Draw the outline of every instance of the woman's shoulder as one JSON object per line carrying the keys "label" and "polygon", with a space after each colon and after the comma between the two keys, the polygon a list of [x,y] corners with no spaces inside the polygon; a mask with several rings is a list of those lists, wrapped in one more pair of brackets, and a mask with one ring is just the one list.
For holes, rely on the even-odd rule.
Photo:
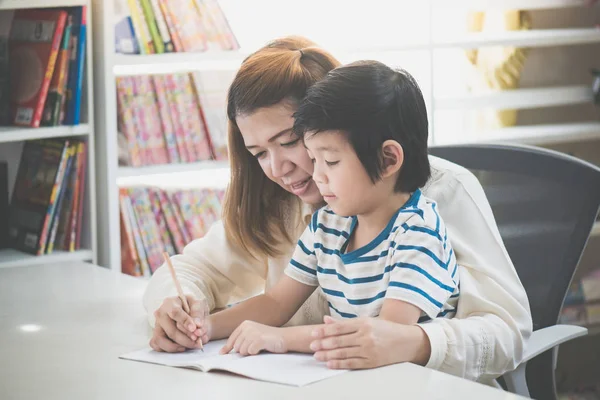
{"label": "woman's shoulder", "polygon": [[459,165],[438,157],[433,156],[429,156],[431,171],[431,175],[425,186],[421,189],[424,195],[438,202],[440,201],[440,197],[448,198],[450,194],[459,191],[470,193],[475,193],[479,194],[483,189],[477,177],[469,170]]}

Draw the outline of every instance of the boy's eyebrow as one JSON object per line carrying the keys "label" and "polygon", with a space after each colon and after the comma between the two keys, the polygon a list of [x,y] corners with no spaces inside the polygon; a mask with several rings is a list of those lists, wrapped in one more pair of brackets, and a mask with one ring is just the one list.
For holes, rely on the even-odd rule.
{"label": "boy's eyebrow", "polygon": [[[290,127],[283,130],[278,133],[270,138],[268,141],[270,143],[276,140],[280,137],[292,131],[293,128]],[[258,147],[257,145],[249,145],[251,146],[246,146],[247,149],[250,149]]]}
{"label": "boy's eyebrow", "polygon": [[335,152],[339,152],[339,150],[337,147],[327,146],[321,146],[314,149],[317,151],[326,151]]}

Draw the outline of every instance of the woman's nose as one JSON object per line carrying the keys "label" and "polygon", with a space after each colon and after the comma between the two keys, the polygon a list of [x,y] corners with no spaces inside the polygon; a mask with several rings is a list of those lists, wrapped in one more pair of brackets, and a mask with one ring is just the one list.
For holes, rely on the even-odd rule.
{"label": "woman's nose", "polygon": [[293,170],[294,164],[289,160],[283,157],[280,157],[276,152],[272,152],[270,156],[271,171],[274,178],[280,178],[286,175]]}

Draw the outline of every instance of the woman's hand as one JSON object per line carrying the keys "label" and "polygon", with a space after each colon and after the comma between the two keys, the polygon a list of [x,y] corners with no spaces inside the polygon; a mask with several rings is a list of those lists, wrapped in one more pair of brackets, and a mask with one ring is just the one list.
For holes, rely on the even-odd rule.
{"label": "woman's hand", "polygon": [[181,352],[187,349],[199,348],[201,343],[207,343],[210,339],[210,321],[207,317],[209,311],[206,301],[197,299],[190,295],[186,295],[190,309],[189,314],[184,311],[181,301],[178,296],[166,298],[158,309],[154,313],[156,322],[152,337],[149,343],[152,348],[157,351],[172,352]]}
{"label": "woman's hand", "polygon": [[273,353],[283,353],[287,352],[285,341],[282,328],[278,328],[265,325],[252,321],[246,320],[236,328],[229,338],[227,342],[220,352],[222,354],[226,354],[233,350],[242,355],[255,355],[264,350]]}
{"label": "woman's hand", "polygon": [[327,315],[324,319],[325,324],[315,329],[312,334],[316,339],[310,344],[317,360],[327,362],[327,367],[333,369],[360,369],[373,368],[400,362],[410,362],[425,365],[429,359],[431,350],[429,340],[424,331],[418,325],[403,325],[377,318],[360,318],[344,320],[335,320]]}

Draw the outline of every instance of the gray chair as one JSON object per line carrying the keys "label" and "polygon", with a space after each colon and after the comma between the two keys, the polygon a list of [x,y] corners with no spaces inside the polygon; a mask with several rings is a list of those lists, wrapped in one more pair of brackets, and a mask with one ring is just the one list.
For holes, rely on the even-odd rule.
{"label": "gray chair", "polygon": [[587,334],[587,329],[581,327],[557,324],[563,301],[597,216],[600,205],[600,168],[579,159],[549,150],[525,146],[475,144],[471,145],[431,147],[430,154],[458,164],[472,171],[480,181],[492,208],[500,233],[529,298],[532,315],[534,332],[527,344],[525,357],[517,369],[503,377],[506,388],[512,392],[538,399],[556,399],[554,374],[558,345],[573,338]]}

